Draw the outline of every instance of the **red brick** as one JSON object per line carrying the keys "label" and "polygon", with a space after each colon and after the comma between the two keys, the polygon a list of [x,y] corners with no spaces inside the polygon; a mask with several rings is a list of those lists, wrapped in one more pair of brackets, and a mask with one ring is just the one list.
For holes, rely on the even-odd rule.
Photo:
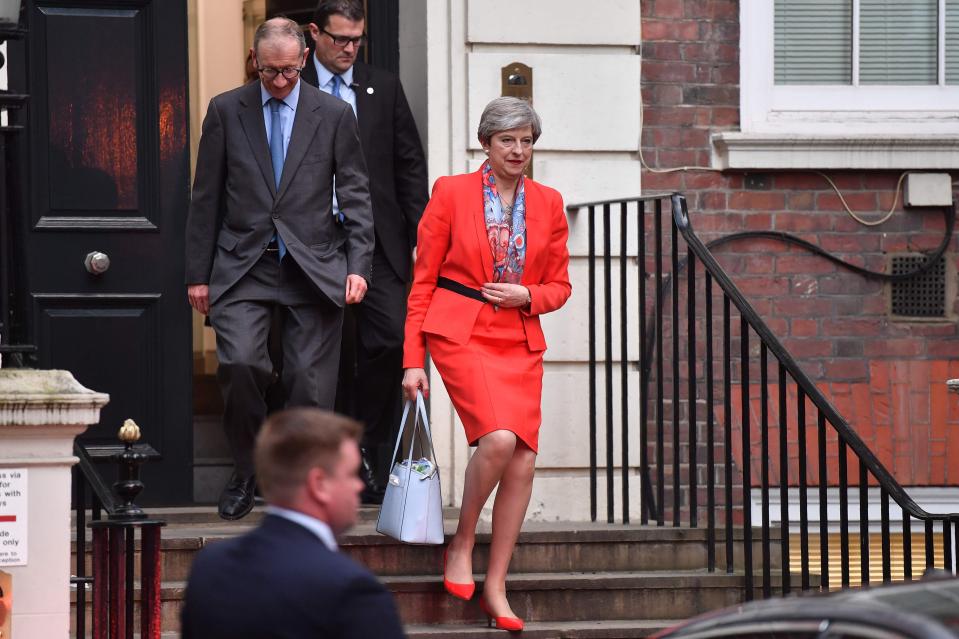
{"label": "red brick", "polygon": [[710,111],[711,116],[710,121],[714,127],[725,128],[735,127],[739,125],[739,111],[738,107],[733,107],[715,106]]}
{"label": "red brick", "polygon": [[[704,210],[711,210],[724,211],[728,209],[727,198],[727,194],[724,192],[717,192],[719,191],[705,193],[701,203]],[[741,218],[740,216],[740,228],[741,226]]]}
{"label": "red brick", "polygon": [[743,263],[741,266],[742,272],[753,274],[771,274],[774,269],[774,263],[775,257],[767,254],[748,254],[743,257]]}
{"label": "red brick", "polygon": [[695,128],[683,128],[680,135],[681,145],[688,148],[695,147],[704,147],[709,144],[710,134],[709,129]]}
{"label": "red brick", "polygon": [[795,255],[779,256],[776,261],[776,272],[780,274],[802,273],[807,274],[819,274],[835,272],[836,268],[832,263],[818,256]]}
{"label": "red brick", "polygon": [[715,65],[710,68],[709,81],[718,84],[739,84],[740,80],[740,69],[738,64],[727,64],[725,65]]}
{"label": "red brick", "polygon": [[800,359],[829,357],[832,352],[832,345],[830,341],[818,339],[797,339],[787,338],[782,340],[783,344],[793,356]]}
{"label": "red brick", "polygon": [[[745,226],[746,230],[761,231],[769,230],[773,227],[772,220],[772,215],[764,212],[751,212],[744,215]],[[778,252],[784,250],[781,245]]]}
{"label": "red brick", "polygon": [[775,217],[774,224],[776,230],[791,232],[807,232],[826,231],[831,230],[832,224],[829,216],[821,213],[806,213],[778,212]]}
{"label": "red brick", "polygon": [[650,127],[645,130],[643,135],[648,135],[651,139],[644,143],[649,146],[664,147],[670,147],[675,148],[681,146],[681,130],[676,128],[656,127]]}
{"label": "red brick", "polygon": [[931,413],[930,420],[930,424],[933,438],[942,440],[945,439],[948,426],[948,416],[947,407],[950,400],[948,391],[944,383],[938,383],[930,387],[929,392],[929,400]]}
{"label": "red brick", "polygon": [[819,278],[814,276],[805,276],[801,275],[792,277],[792,287],[791,294],[801,296],[810,296],[819,294]]}
{"label": "red brick", "polygon": [[862,337],[882,335],[883,323],[881,320],[873,319],[843,318],[839,319],[825,318],[822,322],[821,330],[823,335],[830,336],[857,336]]}
{"label": "red brick", "polygon": [[[929,395],[918,393],[910,393],[909,412],[913,427],[919,424],[926,426],[930,423],[930,407],[927,399]],[[922,428],[922,432],[928,432],[928,428]],[[915,438],[918,439],[926,439],[924,438]],[[921,400],[926,399],[926,401]]]}
{"label": "red brick", "polygon": [[899,172],[875,171],[864,172],[862,178],[863,188],[875,190],[893,190],[896,186],[899,176]]}
{"label": "red brick", "polygon": [[779,211],[785,207],[785,195],[781,192],[757,191],[738,191],[731,194],[729,200],[731,208],[736,209]]}
{"label": "red brick", "polygon": [[711,41],[706,42],[684,43],[680,47],[682,59],[686,61],[706,62],[713,65],[722,63],[727,64],[738,63],[738,47],[730,44],[725,44]]}
{"label": "red brick", "polygon": [[818,324],[818,320],[814,319],[793,318],[790,323],[790,334],[794,337],[808,337],[818,335],[819,329]]}
{"label": "red brick", "polygon": [[642,65],[642,76],[645,81],[654,82],[666,82],[685,83],[694,81],[696,67],[692,64],[684,63],[673,61],[657,61],[645,60]]}
{"label": "red brick", "polygon": [[736,106],[739,102],[739,88],[736,86],[725,86],[715,85],[697,86],[684,86],[683,93],[684,102],[693,105],[722,106]]}
{"label": "red brick", "polygon": [[698,159],[696,151],[676,149],[660,149],[657,154],[658,164],[655,168],[678,168],[682,166],[695,166]]}
{"label": "red brick", "polygon": [[675,18],[684,16],[684,8],[685,0],[655,0],[652,3],[652,10],[650,14],[657,17],[668,17]]}
{"label": "red brick", "polygon": [[850,359],[842,360],[838,359],[823,363],[826,378],[835,380],[862,381],[866,380],[868,375],[867,363],[860,359]]}
{"label": "red brick", "polygon": [[690,172],[686,177],[686,189],[719,189],[726,188],[728,180],[726,176],[719,172],[715,171],[698,171]]}
{"label": "red brick", "polygon": [[931,367],[929,362],[925,361],[908,361],[907,363],[909,374],[909,380],[912,384],[913,389],[920,387],[927,388],[931,380]]}
{"label": "red brick", "polygon": [[692,20],[663,20],[648,18],[644,18],[641,25],[644,41],[655,41],[660,40],[681,42],[685,41],[698,40],[700,36],[700,22]]}
{"label": "red brick", "polygon": [[737,279],[736,283],[741,292],[747,296],[755,296],[759,297],[770,296],[783,295],[787,293],[789,289],[789,282],[788,278],[776,277],[744,277]]}
{"label": "red brick", "polygon": [[642,52],[644,63],[649,60],[682,60],[682,50],[683,44],[677,42],[647,41],[643,43]]}
{"label": "red brick", "polygon": [[820,176],[806,172],[783,172],[773,174],[773,182],[774,188],[788,190],[810,190],[821,189],[826,184]]}
{"label": "red brick", "polygon": [[[659,83],[652,83],[646,85],[643,96],[644,104],[657,107],[675,107],[683,104],[683,97],[682,88],[679,84]],[[649,116],[650,107],[644,108],[643,118],[644,124],[654,125],[658,123]]]}
{"label": "red brick", "polygon": [[881,236],[874,234],[848,234],[824,233],[819,236],[819,246],[828,252],[840,254],[846,253],[853,254],[859,254],[863,252],[877,252],[881,250]]}
{"label": "red brick", "polygon": [[929,214],[921,215],[922,223],[921,227],[924,232],[941,233],[945,231],[945,219],[942,214]]}
{"label": "red brick", "polygon": [[737,43],[739,39],[739,26],[738,22],[728,22],[714,21],[712,22],[703,22],[700,31],[700,36],[703,40],[724,42]]}
{"label": "red brick", "polygon": [[865,343],[864,348],[864,356],[869,357],[918,357],[925,354],[925,347],[922,341],[915,339],[885,339],[878,341]]}
{"label": "red brick", "polygon": [[641,180],[643,189],[655,191],[664,190],[679,190],[682,178],[682,175],[678,173],[665,173],[643,172]]}
{"label": "red brick", "polygon": [[909,246],[908,237],[897,234],[883,234],[881,237],[881,251],[888,253],[898,253],[907,251]]}
{"label": "red brick", "polygon": [[[864,216],[875,215],[877,207],[877,200],[875,192],[846,192],[843,196],[848,206],[855,212]],[[838,196],[833,192],[819,194],[816,201],[818,210],[840,211],[845,210]]]}
{"label": "red brick", "polygon": [[671,106],[663,108],[651,106],[645,108],[643,114],[644,124],[648,126],[662,125],[683,126],[689,126],[693,124],[696,110],[692,107],[684,106],[675,107]]}
{"label": "red brick", "polygon": [[[802,211],[815,209],[815,197],[813,193],[806,191],[793,191],[787,193],[786,208],[792,210],[800,210]],[[778,184],[776,188],[780,188]]]}
{"label": "red brick", "polygon": [[685,0],[685,16],[692,17],[705,18],[711,20],[723,20],[732,21],[738,19],[738,3],[733,0]]}

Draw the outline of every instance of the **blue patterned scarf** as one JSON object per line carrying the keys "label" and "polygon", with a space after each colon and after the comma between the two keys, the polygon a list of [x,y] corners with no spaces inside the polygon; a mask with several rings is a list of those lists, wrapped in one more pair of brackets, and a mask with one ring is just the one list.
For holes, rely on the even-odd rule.
{"label": "blue patterned scarf", "polygon": [[488,240],[493,256],[493,282],[520,284],[525,264],[526,244],[525,199],[524,175],[520,177],[517,185],[511,212],[505,211],[497,190],[490,163],[486,161],[482,168],[484,196],[484,214]]}

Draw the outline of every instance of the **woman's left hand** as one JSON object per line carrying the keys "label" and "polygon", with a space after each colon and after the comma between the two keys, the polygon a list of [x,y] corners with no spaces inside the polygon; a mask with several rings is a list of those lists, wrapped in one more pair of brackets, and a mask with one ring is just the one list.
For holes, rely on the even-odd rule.
{"label": "woman's left hand", "polygon": [[484,297],[491,303],[502,308],[513,308],[526,306],[530,301],[530,291],[524,286],[516,284],[502,283],[485,283],[481,290]]}

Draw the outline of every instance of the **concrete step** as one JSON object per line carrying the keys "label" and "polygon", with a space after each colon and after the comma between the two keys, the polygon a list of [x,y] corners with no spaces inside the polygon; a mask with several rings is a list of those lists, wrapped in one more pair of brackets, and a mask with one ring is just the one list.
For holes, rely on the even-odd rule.
{"label": "concrete step", "polygon": [[[602,621],[570,622],[526,622],[522,637],[526,639],[644,639],[676,623],[670,620],[606,620]],[[407,625],[405,629],[409,639],[503,639],[504,635],[502,630],[488,629],[485,623],[465,625]]]}
{"label": "concrete step", "polygon": [[[526,621],[545,624],[611,622],[665,620],[675,622],[711,610],[734,605],[744,600],[743,575],[695,571],[668,572],[531,573],[512,575],[506,583],[513,611]],[[448,626],[481,628],[487,622],[476,599],[467,603],[445,594],[440,576],[398,576],[382,578],[383,583],[392,591],[403,623],[415,626]],[[163,582],[161,589],[161,626],[164,632],[178,630],[186,582]],[[136,588],[134,596],[137,606],[134,631],[139,631],[139,613],[140,588]],[[477,580],[478,593],[482,588],[482,580]],[[70,605],[75,608],[75,592]],[[92,611],[88,603],[88,620]]]}
{"label": "concrete step", "polygon": [[[526,639],[644,639],[672,625],[675,621],[667,620],[651,620],[647,621],[625,620],[608,620],[584,622],[527,622],[522,635]],[[470,625],[407,625],[405,629],[408,639],[503,639],[505,636],[501,630],[488,629],[485,624],[472,624]],[[180,633],[173,631],[162,632],[161,639],[180,639]]]}
{"label": "concrete step", "polygon": [[[620,571],[616,572],[524,573],[511,575],[507,581],[508,595],[514,612],[525,620],[548,622],[579,622],[603,620],[685,619],[705,611],[734,605],[744,600],[744,579],[742,575],[696,571],[655,572]],[[414,577],[398,576],[381,579],[393,593],[403,621],[409,624],[477,624],[485,620],[477,600],[466,602],[447,596],[439,577]],[[482,590],[482,579],[477,577],[477,592]]]}
{"label": "concrete step", "polygon": [[[707,565],[706,533],[702,530],[581,523],[531,523],[525,525],[512,559],[510,572],[519,573],[681,570],[705,569]],[[363,521],[339,540],[342,550],[380,576],[434,576],[439,574],[443,547],[402,544],[375,531],[375,511],[364,509]],[[171,525],[163,529],[161,543],[162,577],[168,581],[186,581],[194,556],[203,546],[247,532],[258,520],[253,513],[241,522],[226,522]],[[485,572],[490,536],[489,527],[481,527],[477,535],[477,544],[474,556],[474,570],[479,573]],[[716,549],[716,565],[721,569],[725,567],[724,533],[720,532]],[[444,526],[448,537],[455,529],[455,519],[447,519]],[[772,570],[781,568],[778,551],[773,553]],[[741,551],[734,554],[734,568],[742,569]],[[135,567],[139,575],[139,540],[136,541]],[[754,547],[754,562],[761,556],[758,542]],[[733,533],[739,541],[743,532],[740,528]],[[91,571],[87,561],[87,575]]]}

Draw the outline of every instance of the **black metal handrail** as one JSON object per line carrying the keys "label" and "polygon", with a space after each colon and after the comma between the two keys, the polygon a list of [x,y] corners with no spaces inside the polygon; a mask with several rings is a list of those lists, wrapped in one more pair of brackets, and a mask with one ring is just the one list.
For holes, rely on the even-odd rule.
{"label": "black metal handrail", "polygon": [[[74,453],[78,459],[73,476],[73,496],[75,512],[76,554],[76,574],[69,580],[76,589],[75,636],[97,639],[133,639],[136,622],[135,592],[137,581],[135,574],[136,532],[140,531],[140,602],[139,615],[140,637],[159,639],[161,631],[160,582],[161,578],[160,531],[165,522],[151,518],[133,502],[144,486],[139,479],[139,465],[160,456],[148,444],[133,445],[139,435],[137,429],[127,432],[127,424],[121,431],[126,443],[119,445],[89,445],[79,441],[74,441]],[[118,480],[109,486],[96,465],[108,461],[119,466]],[[92,589],[92,622],[87,631],[87,587]],[[92,529],[92,545],[88,548],[87,528]],[[87,559],[92,563],[92,575],[88,575]],[[86,521],[89,506],[91,522]]]}
{"label": "black metal handrail", "polygon": [[[940,564],[951,573],[956,571],[954,548],[959,547],[959,514],[932,514],[919,507],[787,351],[692,229],[685,198],[678,193],[572,204],[569,211],[588,209],[590,495],[592,520],[597,519],[597,474],[598,369],[601,361],[605,376],[606,491],[607,521],[615,521],[614,401],[617,390],[614,377],[612,260],[619,260],[619,419],[621,431],[620,496],[623,522],[630,522],[629,492],[631,419],[629,412],[630,389],[638,386],[639,475],[643,497],[640,522],[665,525],[667,509],[671,510],[672,526],[680,526],[685,513],[690,528],[702,528],[698,515],[701,492],[706,501],[707,568],[715,571],[720,517],[723,521],[726,572],[733,572],[737,556],[744,575],[746,598],[754,597],[754,569],[761,568],[761,595],[772,595],[774,571],[781,578],[781,592],[790,593],[790,532],[798,527],[801,589],[810,589],[814,569],[810,555],[809,490],[819,490],[819,588],[828,589],[830,540],[828,457],[838,456],[839,522],[839,558],[842,587],[850,586],[850,453],[859,470],[852,485],[858,492],[860,582],[870,584],[869,553],[869,493],[879,489],[882,581],[891,581],[891,523],[888,504],[892,500],[902,509],[904,579],[912,579],[913,520],[921,521],[923,552],[927,569],[936,566],[936,527],[942,547]],[[638,358],[629,359],[630,311],[627,241],[630,221],[635,225],[637,277]],[[602,214],[604,357],[597,360],[596,210]],[[778,416],[779,478],[771,477],[770,354],[773,359]],[[753,558],[755,541],[752,520],[753,462],[759,465],[760,514],[759,558]],[[739,405],[741,434],[740,494],[734,496],[733,407]],[[769,494],[777,487],[781,501],[779,539],[773,541]],[[752,455],[751,404],[759,399],[760,459]],[[670,203],[671,221],[669,254],[664,252],[663,202]],[[798,489],[800,522],[791,524],[788,503],[791,488]],[[619,208],[619,255],[611,254],[613,207]],[[807,407],[815,413],[813,455],[809,455]],[[796,402],[791,416],[787,399],[790,379],[795,386]],[[790,450],[797,450],[796,481],[790,481]],[[758,364],[749,343],[751,333],[759,337]],[[752,396],[750,378],[758,370],[758,398]],[[734,331],[738,327],[738,367],[734,368]],[[639,369],[638,384],[630,385],[630,370]],[[723,340],[718,365],[714,338]],[[721,309],[714,318],[714,297],[721,298]],[[806,476],[811,468],[819,470],[815,483]],[[680,261],[680,237],[686,246],[686,257]],[[686,286],[680,290],[680,271],[686,270]],[[682,294],[685,298],[685,327],[680,312]],[[666,462],[666,444],[671,443],[671,465]],[[655,279],[653,292],[647,290],[646,279]],[[732,389],[738,373],[738,402]],[[716,462],[723,464],[721,479],[717,477]],[[671,426],[672,442],[667,442],[667,424]],[[697,265],[703,266],[703,278],[697,278]],[[680,457],[684,445],[688,453],[686,461]],[[705,437],[705,446],[699,442],[699,430]],[[665,296],[672,298],[667,313]],[[704,488],[698,479],[704,470]],[[667,484],[673,493],[667,501]]]}

